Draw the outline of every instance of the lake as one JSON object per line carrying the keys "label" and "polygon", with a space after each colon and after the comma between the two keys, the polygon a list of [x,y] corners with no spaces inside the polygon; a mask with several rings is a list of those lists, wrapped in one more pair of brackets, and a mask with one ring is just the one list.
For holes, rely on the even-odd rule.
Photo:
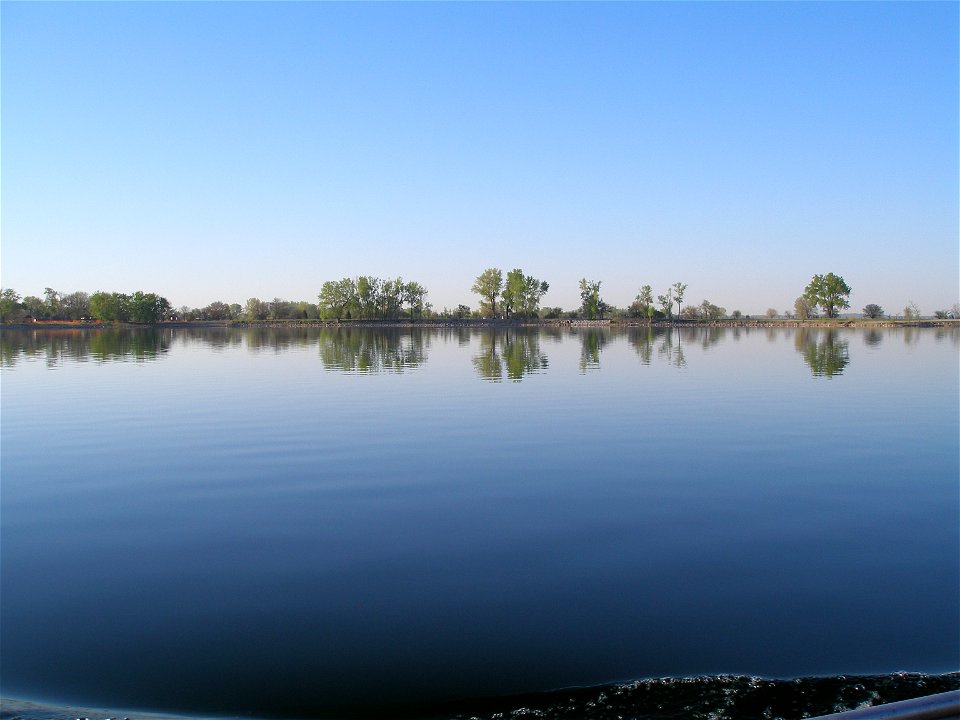
{"label": "lake", "polygon": [[955,671],[960,663],[960,335],[958,329],[410,329],[211,329],[2,332],[1,692],[8,697],[187,713],[301,717],[390,716],[487,697],[655,678],[734,675],[768,678]]}

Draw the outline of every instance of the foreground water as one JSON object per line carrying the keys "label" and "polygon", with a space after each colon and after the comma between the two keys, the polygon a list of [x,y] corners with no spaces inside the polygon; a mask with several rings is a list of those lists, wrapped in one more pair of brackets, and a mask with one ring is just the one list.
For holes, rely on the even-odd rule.
{"label": "foreground water", "polygon": [[[552,708],[549,690],[646,678],[733,675],[775,677],[883,674],[904,670],[941,674],[958,669],[960,585],[958,333],[931,329],[872,331],[531,331],[402,330],[4,332],[2,336],[2,618],[0,652],[3,695],[70,704],[232,715],[324,717],[443,712],[455,717],[476,698],[533,693]],[[755,680],[712,678],[693,694],[748,698]]]}

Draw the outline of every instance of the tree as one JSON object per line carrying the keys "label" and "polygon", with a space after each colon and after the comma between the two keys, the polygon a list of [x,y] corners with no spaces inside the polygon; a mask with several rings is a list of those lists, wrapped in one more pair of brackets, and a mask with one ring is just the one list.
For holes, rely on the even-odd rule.
{"label": "tree", "polygon": [[126,321],[129,317],[129,308],[130,296],[120,293],[110,293],[99,291],[90,296],[90,312],[92,317],[102,321]]}
{"label": "tree", "polygon": [[169,301],[153,293],[145,293],[137,291],[129,297],[127,303],[128,317],[119,319],[128,319],[137,323],[149,324],[156,323],[162,320],[170,309]]}
{"label": "tree", "polygon": [[264,320],[268,317],[269,311],[269,304],[255,297],[247,299],[243,313],[246,321],[259,321]]}
{"label": "tree", "polygon": [[8,321],[17,317],[22,313],[23,308],[20,302],[20,295],[14,290],[10,288],[6,288],[0,291],[0,321]]}
{"label": "tree", "polygon": [[796,318],[800,320],[806,320],[817,316],[814,308],[805,296],[800,296],[795,300],[794,307]]}
{"label": "tree", "polygon": [[508,273],[502,294],[502,306],[505,316],[508,317],[512,314],[520,314],[525,318],[536,314],[542,297],[549,289],[549,284],[531,276],[524,276],[522,269],[517,268]]}
{"label": "tree", "polygon": [[582,278],[579,283],[581,300],[581,310],[582,316],[586,319],[594,319],[598,318],[602,319],[604,310],[606,306],[600,296],[601,281],[592,281]]}
{"label": "tree", "polygon": [[428,292],[423,286],[416,282],[411,281],[406,284],[404,294],[406,301],[409,305],[410,309],[410,316],[412,320],[418,315],[422,315],[424,304],[424,299]]}
{"label": "tree", "polygon": [[393,280],[386,280],[383,284],[381,296],[381,316],[383,319],[394,318],[398,318],[405,300],[406,286],[402,278],[399,277]]}
{"label": "tree", "polygon": [[481,298],[481,314],[494,318],[496,317],[496,302],[502,291],[503,280],[502,271],[498,268],[488,268],[477,277],[471,289],[473,293],[478,294]]}
{"label": "tree", "polygon": [[47,287],[44,291],[45,301],[45,316],[50,319],[64,319],[61,312],[62,304],[59,292],[51,288]]}
{"label": "tree", "polygon": [[815,275],[804,291],[804,296],[811,306],[818,306],[822,308],[828,318],[835,318],[840,309],[849,308],[848,298],[851,290],[842,277],[831,273],[824,275]]}
{"label": "tree", "polygon": [[673,302],[672,289],[668,289],[665,294],[657,296],[657,303],[662,307],[663,315],[667,318],[672,318],[672,308]]}
{"label": "tree", "polygon": [[652,289],[650,285],[645,285],[641,287],[639,292],[627,310],[627,314],[632,317],[637,317],[639,318],[646,317],[651,320],[654,312],[653,307],[653,300]]}
{"label": "tree", "polygon": [[369,318],[376,316],[379,299],[382,289],[382,281],[378,278],[370,276],[361,276],[357,278],[356,284],[357,300],[360,319]]}
{"label": "tree", "polygon": [[685,291],[688,285],[678,282],[671,286],[674,294],[674,300],[678,306],[678,316],[681,313],[682,303]]}
{"label": "tree", "polygon": [[355,282],[349,278],[345,278],[339,281],[328,281],[324,283],[318,296],[318,302],[320,314],[323,319],[335,318],[339,321],[345,314],[346,309],[354,302],[356,295],[356,289]]}
{"label": "tree", "polygon": [[778,314],[776,309],[772,308],[768,308],[765,314],[768,319],[772,319],[776,318]]}
{"label": "tree", "polygon": [[910,300],[908,304],[904,309],[903,313],[904,319],[909,320],[918,320],[921,315],[920,310],[916,303]]}
{"label": "tree", "polygon": [[718,320],[724,318],[726,315],[726,309],[712,303],[707,300],[703,300],[700,306],[700,318],[706,320]]}
{"label": "tree", "polygon": [[229,319],[230,315],[230,306],[221,301],[214,301],[204,308],[203,308],[201,312],[205,320],[212,320],[216,321]]}
{"label": "tree", "polygon": [[882,307],[876,304],[869,304],[864,307],[862,311],[865,316],[871,319],[875,319],[882,318],[884,314]]}
{"label": "tree", "polygon": [[61,297],[61,306],[64,319],[75,320],[80,320],[89,316],[89,295],[85,292],[77,291]]}

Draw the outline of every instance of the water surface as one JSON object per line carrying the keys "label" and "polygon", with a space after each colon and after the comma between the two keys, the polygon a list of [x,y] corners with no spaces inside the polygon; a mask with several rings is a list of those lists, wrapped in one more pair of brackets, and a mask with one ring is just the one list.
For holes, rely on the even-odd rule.
{"label": "water surface", "polygon": [[394,712],[401,707],[653,677],[738,674],[772,677],[957,670],[960,627],[958,332],[939,330],[543,330],[218,330],[3,332],[2,361],[2,690],[5,695],[61,702],[225,714],[320,717]]}

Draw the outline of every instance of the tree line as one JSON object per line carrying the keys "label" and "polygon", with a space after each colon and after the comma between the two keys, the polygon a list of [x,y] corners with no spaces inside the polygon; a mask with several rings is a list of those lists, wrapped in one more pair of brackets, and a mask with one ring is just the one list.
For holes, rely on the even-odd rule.
{"label": "tree line", "polygon": [[[217,300],[202,308],[172,307],[167,299],[155,293],[137,291],[130,294],[104,291],[63,293],[46,287],[43,297],[22,297],[11,288],[0,290],[0,321],[13,322],[26,320],[77,321],[89,320],[146,323],[166,321],[247,321],[336,320],[385,321],[431,319],[577,319],[716,320],[743,317],[738,309],[728,314],[727,309],[704,299],[699,304],[685,303],[687,284],[678,281],[656,295],[651,285],[642,285],[631,304],[622,308],[608,304],[601,294],[602,281],[580,278],[580,306],[572,310],[541,306],[550,284],[517,268],[505,273],[498,267],[489,267],[478,275],[470,289],[479,299],[477,309],[464,304],[437,311],[427,299],[428,291],[421,283],[400,278],[383,279],[367,275],[323,282],[316,301],[248,298],[244,305]],[[767,318],[785,317],[798,319],[833,318],[849,306],[850,287],[840,275],[829,273],[814,276],[794,304],[793,312],[779,313],[771,308],[766,311]],[[882,318],[886,315],[880,306],[871,302],[861,312],[867,318]],[[936,318],[960,318],[960,303],[934,313]],[[911,301],[901,312],[904,319],[919,319],[921,310]]]}
{"label": "tree line", "polygon": [[48,287],[44,292],[44,297],[29,296],[21,298],[17,292],[8,288],[0,291],[0,321],[14,321],[25,318],[59,321],[79,321],[91,319],[150,324],[169,319],[172,309],[167,299],[154,293],[138,291],[131,294],[99,291],[92,294],[80,291],[65,294]]}

